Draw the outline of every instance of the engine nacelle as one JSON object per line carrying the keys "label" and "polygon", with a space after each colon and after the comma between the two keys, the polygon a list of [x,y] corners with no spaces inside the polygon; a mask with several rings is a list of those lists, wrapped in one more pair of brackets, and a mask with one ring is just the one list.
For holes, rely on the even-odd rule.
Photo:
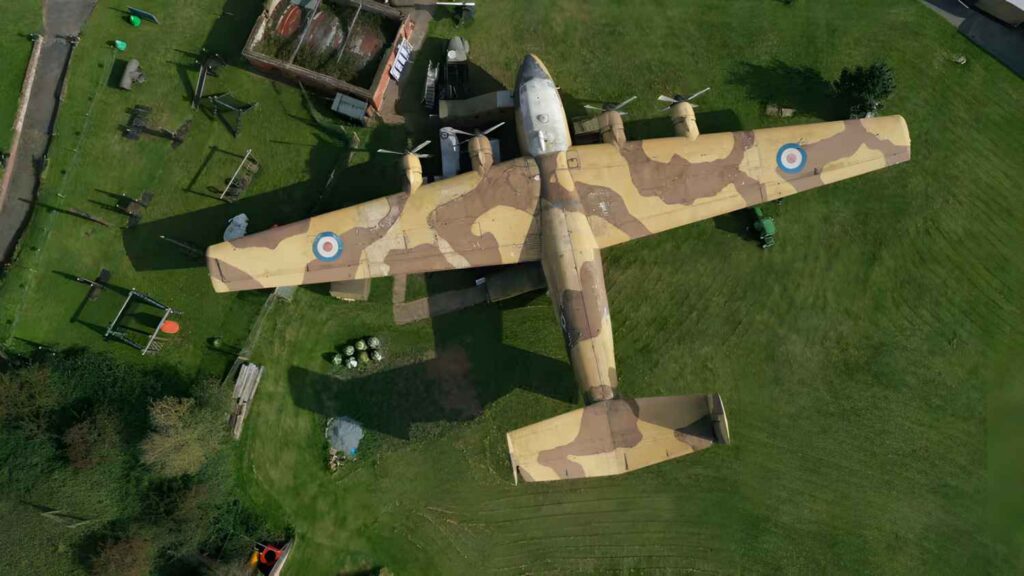
{"label": "engine nacelle", "polygon": [[598,117],[599,129],[600,136],[602,141],[620,147],[626,142],[626,137],[621,114],[617,111],[609,110],[601,113]]}
{"label": "engine nacelle", "polygon": [[693,141],[700,135],[696,121],[694,108],[688,101],[681,101],[672,105],[670,109],[670,114],[672,118],[674,131],[677,135]]}
{"label": "engine nacelle", "polygon": [[423,182],[422,169],[420,160],[415,154],[409,153],[402,156],[403,180],[403,191],[407,193],[412,193],[421,186]]}
{"label": "engine nacelle", "polygon": [[478,134],[470,139],[468,143],[468,152],[473,170],[482,176],[488,171],[493,164],[493,151],[489,140],[486,135]]}

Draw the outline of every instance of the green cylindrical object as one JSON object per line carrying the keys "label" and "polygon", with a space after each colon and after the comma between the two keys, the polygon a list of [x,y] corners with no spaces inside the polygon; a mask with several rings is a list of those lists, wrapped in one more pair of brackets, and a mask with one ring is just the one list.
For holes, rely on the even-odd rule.
{"label": "green cylindrical object", "polygon": [[357,356],[358,360],[361,364],[365,364],[369,363],[370,359],[370,358],[367,352],[363,351],[362,351]]}
{"label": "green cylindrical object", "polygon": [[361,339],[355,343],[355,348],[360,351],[363,351],[367,349],[367,345],[365,341]]}
{"label": "green cylindrical object", "polygon": [[344,355],[347,356],[353,356],[355,353],[355,348],[351,345],[346,345],[343,350]]}
{"label": "green cylindrical object", "polygon": [[127,43],[121,40],[114,40],[113,44],[116,50],[124,52],[127,48]]}
{"label": "green cylindrical object", "polygon": [[129,23],[134,27],[138,27],[141,26],[142,21],[138,16],[134,15],[130,15],[128,19]]}
{"label": "green cylindrical object", "polygon": [[371,349],[377,349],[381,347],[381,343],[379,339],[375,336],[370,336],[367,341],[368,345]]}
{"label": "green cylindrical object", "polygon": [[335,353],[332,357],[331,362],[332,360],[332,364],[336,365],[341,366],[344,362],[345,357],[340,354]]}

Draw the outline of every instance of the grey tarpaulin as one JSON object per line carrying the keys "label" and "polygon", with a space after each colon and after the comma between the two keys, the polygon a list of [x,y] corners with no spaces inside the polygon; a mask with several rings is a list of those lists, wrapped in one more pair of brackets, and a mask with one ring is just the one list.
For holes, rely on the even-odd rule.
{"label": "grey tarpaulin", "polygon": [[325,435],[330,445],[340,453],[349,456],[355,456],[360,442],[364,435],[363,427],[356,421],[346,417],[336,417],[328,420],[327,426],[325,430]]}

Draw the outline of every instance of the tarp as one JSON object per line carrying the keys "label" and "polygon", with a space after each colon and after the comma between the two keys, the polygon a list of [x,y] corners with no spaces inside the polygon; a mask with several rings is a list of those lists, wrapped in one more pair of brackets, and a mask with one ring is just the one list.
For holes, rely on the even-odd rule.
{"label": "tarp", "polygon": [[358,422],[347,417],[336,417],[330,419],[325,430],[325,435],[330,445],[340,453],[348,456],[352,456],[356,455],[359,444],[364,435],[363,427]]}

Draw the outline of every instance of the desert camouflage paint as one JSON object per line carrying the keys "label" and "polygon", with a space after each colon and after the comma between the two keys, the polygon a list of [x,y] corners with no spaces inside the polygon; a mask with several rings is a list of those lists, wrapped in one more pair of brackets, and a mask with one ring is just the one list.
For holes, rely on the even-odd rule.
{"label": "desert camouflage paint", "polygon": [[508,434],[510,454],[519,479],[542,480],[616,474],[696,451],[729,438],[722,398],[702,395],[631,400],[619,397],[611,324],[600,249],[773,200],[910,160],[910,135],[903,117],[894,116],[715,134],[699,134],[689,104],[671,107],[679,136],[626,142],[618,112],[602,113],[603,144],[569,146],[564,109],[545,66],[532,54],[525,59],[517,81],[517,130],[527,156],[494,165],[485,136],[471,143],[474,171],[424,185],[416,157],[406,158],[404,192],[209,247],[206,259],[215,291],[222,292],[540,261],[575,376],[589,406]]}

